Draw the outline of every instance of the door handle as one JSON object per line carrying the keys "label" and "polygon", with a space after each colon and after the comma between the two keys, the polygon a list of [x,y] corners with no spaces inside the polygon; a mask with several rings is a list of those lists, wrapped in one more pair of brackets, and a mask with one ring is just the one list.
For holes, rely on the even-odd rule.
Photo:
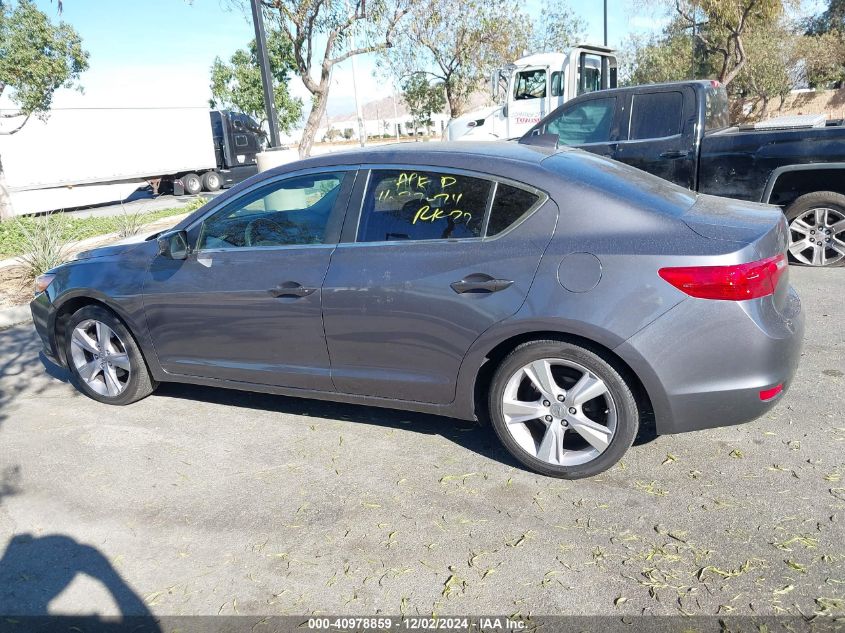
{"label": "door handle", "polygon": [[316,288],[303,287],[300,283],[289,281],[281,284],[275,288],[268,290],[268,293],[277,298],[295,298],[304,297],[310,295],[316,291]]}
{"label": "door handle", "polygon": [[689,151],[677,150],[669,150],[671,151],[666,151],[659,154],[659,157],[663,159],[676,159],[685,158],[689,155]]}
{"label": "door handle", "polygon": [[475,274],[468,276],[462,280],[451,283],[450,286],[457,294],[471,293],[480,294],[487,294],[500,291],[509,287],[514,283],[512,280],[498,279],[493,278],[485,274]]}

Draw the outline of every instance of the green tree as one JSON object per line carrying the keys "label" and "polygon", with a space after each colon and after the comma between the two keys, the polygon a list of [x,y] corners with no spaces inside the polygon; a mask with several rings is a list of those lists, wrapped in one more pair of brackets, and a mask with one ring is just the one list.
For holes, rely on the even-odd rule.
{"label": "green tree", "polygon": [[818,88],[835,87],[845,87],[845,31],[832,31],[815,35],[809,35],[802,38],[800,46],[803,52],[804,68],[807,80],[810,86]]}
{"label": "green tree", "polygon": [[586,21],[579,17],[567,3],[561,0],[548,2],[541,8],[539,20],[532,26],[531,47],[534,52],[556,52],[575,45],[584,39],[587,26]]}
{"label": "green tree", "polygon": [[809,84],[814,87],[845,87],[845,0],[829,0],[827,9],[821,13],[810,18],[805,23],[806,36],[800,44],[804,52],[805,71]]}
{"label": "green tree", "polygon": [[695,26],[695,36],[703,46],[707,54],[714,58],[717,79],[727,86],[736,78],[747,62],[746,37],[755,25],[775,25],[784,13],[784,4],[793,0],[663,0],[675,10],[684,27],[691,29]]}
{"label": "green tree", "polygon": [[482,85],[487,75],[492,69],[519,57],[528,44],[531,35],[529,19],[521,12],[518,0],[421,0],[415,4],[411,15],[397,35],[394,46],[385,52],[382,60],[394,76],[406,76],[423,71],[431,79],[442,83],[451,118],[457,117],[466,110],[471,94]]}
{"label": "green tree", "polygon": [[[263,126],[267,121],[264,100],[263,87],[255,40],[251,40],[248,50],[241,49],[236,51],[226,63],[217,56],[211,68],[211,107],[236,110],[249,115],[258,120]],[[280,30],[275,29],[267,31],[267,50],[273,82],[275,103],[280,131],[289,132],[301,118],[303,106],[301,99],[292,97],[288,89],[288,82],[295,67],[291,42]]]}
{"label": "green tree", "polygon": [[747,62],[736,77],[732,86],[732,92],[752,101],[754,105],[753,118],[758,119],[766,118],[771,102],[776,99],[780,99],[780,106],[797,83],[798,45],[799,37],[789,25],[780,22],[772,25],[757,24],[748,33],[745,39]]}
{"label": "green tree", "polygon": [[620,50],[620,82],[632,85],[714,77],[715,71],[709,55],[700,42],[692,37],[691,30],[677,16],[659,33],[647,37],[634,35],[627,39]]}
{"label": "green tree", "polygon": [[828,0],[828,6],[825,11],[806,20],[805,26],[807,35],[820,35],[834,32],[845,33],[845,0]]}
{"label": "green tree", "polygon": [[[64,21],[54,25],[45,13],[39,10],[31,0],[19,0],[14,6],[0,1],[0,96],[5,95],[16,108],[15,112],[0,113],[0,135],[10,135],[19,132],[33,115],[45,119],[48,115],[55,91],[61,87],[74,87],[81,73],[88,69],[88,53],[83,49],[80,35]],[[6,219],[12,216],[11,200],[6,186],[2,160],[0,155],[0,219]]]}
{"label": "green tree", "polygon": [[433,113],[442,111],[446,103],[442,85],[431,85],[425,72],[417,72],[409,76],[403,84],[403,96],[412,117],[415,132],[420,127],[426,130],[433,124],[432,117]]}
{"label": "green tree", "polygon": [[314,0],[262,0],[264,7],[271,13],[276,24],[292,43],[295,66],[297,73],[312,96],[310,107],[299,146],[299,155],[309,156],[319,124],[325,115],[333,68],[338,64],[358,55],[381,51],[391,46],[398,26],[409,11],[409,4],[415,0]]}

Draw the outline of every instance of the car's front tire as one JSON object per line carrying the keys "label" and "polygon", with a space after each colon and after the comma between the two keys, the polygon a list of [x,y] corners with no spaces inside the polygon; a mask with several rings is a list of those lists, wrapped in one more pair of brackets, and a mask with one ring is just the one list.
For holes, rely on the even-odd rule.
{"label": "car's front tire", "polygon": [[502,443],[515,458],[530,469],[548,476],[571,479],[593,476],[606,470],[618,462],[632,444],[639,426],[639,411],[632,389],[619,372],[601,356],[582,346],[555,340],[536,340],[519,345],[502,362],[494,374],[489,395],[489,411],[492,424]]}
{"label": "car's front tire", "polygon": [[100,402],[116,405],[126,405],[146,397],[156,388],[157,384],[150,374],[140,349],[131,333],[114,313],[101,306],[91,305],[82,308],[72,315],[66,325],[65,353],[73,384],[86,395]]}

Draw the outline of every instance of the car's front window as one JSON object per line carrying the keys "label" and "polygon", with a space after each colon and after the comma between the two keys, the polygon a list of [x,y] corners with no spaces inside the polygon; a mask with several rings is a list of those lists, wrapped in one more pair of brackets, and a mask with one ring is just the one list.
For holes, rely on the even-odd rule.
{"label": "car's front window", "polygon": [[364,201],[357,242],[374,242],[404,240],[450,239],[480,237],[492,185],[490,181],[458,174],[408,169],[404,170],[374,170],[371,174]]}
{"label": "car's front window", "polygon": [[290,178],[247,194],[205,219],[202,226],[197,246],[199,250],[319,244],[324,242],[327,226],[339,192],[343,177],[341,173],[322,173]]}
{"label": "car's front window", "polygon": [[544,132],[557,135],[561,145],[577,145],[606,142],[610,140],[616,104],[615,97],[588,100],[566,109],[558,116],[548,121]]}

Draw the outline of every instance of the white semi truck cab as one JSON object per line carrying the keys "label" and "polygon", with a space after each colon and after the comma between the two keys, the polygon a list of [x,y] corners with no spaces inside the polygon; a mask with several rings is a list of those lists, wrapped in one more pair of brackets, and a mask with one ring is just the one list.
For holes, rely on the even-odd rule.
{"label": "white semi truck cab", "polygon": [[497,140],[520,137],[550,112],[570,99],[588,92],[617,87],[617,60],[613,49],[594,45],[580,44],[563,53],[543,53],[528,55],[494,71],[490,79],[490,90],[494,105],[461,116],[450,121],[446,130],[446,140]]}

